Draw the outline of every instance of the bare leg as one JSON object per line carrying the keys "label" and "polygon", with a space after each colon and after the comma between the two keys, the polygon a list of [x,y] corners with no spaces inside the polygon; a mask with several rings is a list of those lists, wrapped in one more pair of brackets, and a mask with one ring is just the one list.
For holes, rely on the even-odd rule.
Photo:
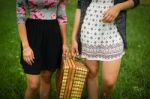
{"label": "bare leg", "polygon": [[52,74],[52,72],[48,71],[42,71],[40,77],[40,99],[49,99],[50,93],[50,82]]}
{"label": "bare leg", "polygon": [[102,71],[102,94],[101,95],[102,99],[109,99],[110,95],[111,95],[111,91],[112,91],[114,86],[117,79],[118,73],[120,69],[120,67],[121,59],[117,59],[119,60],[111,61],[107,61],[103,62]]}
{"label": "bare leg", "polygon": [[38,91],[39,83],[39,75],[31,75],[27,74],[27,88],[25,94],[25,99],[37,99],[35,97]]}
{"label": "bare leg", "polygon": [[87,79],[87,83],[88,95],[89,99],[98,99],[98,61],[88,60],[87,59],[86,64],[87,68],[89,69],[89,73]]}

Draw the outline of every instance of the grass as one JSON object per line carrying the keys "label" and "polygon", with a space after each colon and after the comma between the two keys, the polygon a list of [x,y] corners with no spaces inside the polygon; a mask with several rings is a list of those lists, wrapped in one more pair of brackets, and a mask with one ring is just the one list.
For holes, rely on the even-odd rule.
{"label": "grass", "polygon": [[[126,54],[123,59],[121,68],[117,83],[115,88],[112,94],[111,99],[150,99],[150,71],[149,67],[150,59],[150,45],[149,47],[150,41],[150,26],[149,28],[150,20],[150,6],[142,6],[142,5],[137,8],[128,12],[127,29],[128,45],[128,49],[126,52]],[[11,0],[8,2],[9,1],[0,0],[0,5],[1,3],[0,10],[1,15],[0,22],[0,99],[23,99],[24,93],[26,86],[26,79],[24,74],[22,71],[21,65],[19,64],[20,50],[20,45],[19,38],[16,25],[15,8],[15,0]],[[69,45],[71,45],[71,34],[73,23],[75,9],[76,5],[75,4],[70,2],[68,5],[67,9],[67,13],[69,18],[68,29],[68,33]],[[55,99],[56,95],[55,80],[55,75],[54,75],[52,80],[52,84],[55,86],[52,89],[52,96],[51,94],[52,99]],[[86,99],[87,98],[86,91],[84,93],[84,99]],[[101,71],[99,74],[99,79],[101,76]],[[99,81],[101,84],[101,79]]]}

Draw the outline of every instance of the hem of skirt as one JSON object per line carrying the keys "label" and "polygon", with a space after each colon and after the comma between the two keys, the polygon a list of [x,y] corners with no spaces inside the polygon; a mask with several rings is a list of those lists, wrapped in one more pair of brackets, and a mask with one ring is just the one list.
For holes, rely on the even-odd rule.
{"label": "hem of skirt", "polygon": [[42,69],[39,71],[32,71],[24,70],[23,68],[23,72],[26,74],[33,75],[41,75],[39,74],[43,71],[47,71],[54,72],[58,69],[60,68],[51,68],[49,69]]}
{"label": "hem of skirt", "polygon": [[86,58],[84,59],[90,60],[103,61],[112,61],[117,60],[122,58],[125,53],[124,51],[120,56],[110,59],[102,58],[92,58],[85,55],[82,55],[81,53],[81,58]]}
{"label": "hem of skirt", "polygon": [[[22,69],[25,74],[34,75],[41,75],[39,74],[43,71],[47,71],[54,72],[61,67],[59,67],[55,66],[57,67],[46,68],[42,68],[39,70],[31,70],[33,69],[30,70],[25,68],[25,66],[29,66],[30,65],[23,63],[21,60],[20,63],[22,67]],[[37,66],[37,65],[36,64],[36,66]],[[40,67],[41,67],[41,66],[40,65]]]}

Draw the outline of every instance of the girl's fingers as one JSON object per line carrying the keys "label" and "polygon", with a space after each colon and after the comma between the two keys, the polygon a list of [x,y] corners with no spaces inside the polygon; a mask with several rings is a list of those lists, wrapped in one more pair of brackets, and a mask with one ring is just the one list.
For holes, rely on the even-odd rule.
{"label": "girl's fingers", "polygon": [[23,57],[24,61],[27,62],[27,61],[26,57]]}
{"label": "girl's fingers", "polygon": [[24,61],[28,63],[30,65],[32,65],[34,62],[34,58],[35,60],[34,54],[31,48],[29,48],[23,51],[23,55]]}
{"label": "girl's fingers", "polygon": [[[103,18],[103,22],[110,22],[108,23],[112,22],[112,21],[114,18],[115,17],[112,11],[110,10],[109,10],[104,14]],[[112,20],[112,18],[113,18],[113,19]]]}
{"label": "girl's fingers", "polygon": [[110,23],[114,20],[114,16],[112,14],[108,14],[107,17],[106,16],[103,20],[103,22],[107,22]]}
{"label": "girl's fingers", "polygon": [[30,60],[33,65],[34,61],[33,56],[31,56],[30,59]]}
{"label": "girl's fingers", "polygon": [[31,58],[29,56],[27,59],[28,64],[31,65],[32,65]]}
{"label": "girl's fingers", "polygon": [[72,56],[74,57],[75,56],[75,52],[76,52],[74,47],[73,49],[72,47]]}
{"label": "girl's fingers", "polygon": [[28,57],[25,57],[24,59],[26,63],[30,65]]}
{"label": "girl's fingers", "polygon": [[32,51],[32,58],[35,59],[34,53]]}
{"label": "girl's fingers", "polygon": [[110,13],[106,12],[103,17],[104,21],[109,15],[109,14]]}
{"label": "girl's fingers", "polygon": [[27,56],[29,57],[24,57],[24,61],[30,65],[33,65],[31,64],[35,62],[34,61],[32,57],[30,56],[31,57]]}
{"label": "girl's fingers", "polygon": [[113,22],[115,18],[113,17],[111,17],[110,22]]}
{"label": "girl's fingers", "polygon": [[76,54],[74,55],[79,55],[78,47],[77,49],[76,47],[75,52]]}
{"label": "girl's fingers", "polygon": [[34,53],[32,51],[32,55],[31,60],[33,64],[34,62],[34,58],[35,60]]}
{"label": "girl's fingers", "polygon": [[65,57],[68,53],[69,52],[67,48],[66,47],[63,51],[63,55],[64,53]]}
{"label": "girl's fingers", "polygon": [[112,19],[112,16],[110,16],[107,18],[107,22],[110,23]]}
{"label": "girl's fingers", "polygon": [[106,22],[110,22],[111,21],[111,17],[113,16],[109,15],[106,19]]}

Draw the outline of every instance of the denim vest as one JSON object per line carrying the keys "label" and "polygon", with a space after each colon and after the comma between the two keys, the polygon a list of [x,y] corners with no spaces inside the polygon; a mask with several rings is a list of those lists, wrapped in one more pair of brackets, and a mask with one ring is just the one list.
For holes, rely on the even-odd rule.
{"label": "denim vest", "polygon": [[[115,23],[120,34],[123,40],[125,50],[126,48],[127,50],[127,46],[126,31],[126,10],[122,11],[121,11],[115,20]],[[80,8],[81,12],[80,24],[77,36],[78,46],[79,46],[78,49],[79,47],[79,52],[81,52],[81,48],[82,44],[81,46],[80,36],[81,26],[83,22],[84,17],[86,12],[87,7],[88,7],[92,0],[78,0],[78,5],[77,6],[79,10]],[[114,5],[122,2],[127,1],[125,0],[114,0]],[[138,5],[140,1],[138,0],[133,0],[134,2],[134,7],[133,8],[137,6]]]}

